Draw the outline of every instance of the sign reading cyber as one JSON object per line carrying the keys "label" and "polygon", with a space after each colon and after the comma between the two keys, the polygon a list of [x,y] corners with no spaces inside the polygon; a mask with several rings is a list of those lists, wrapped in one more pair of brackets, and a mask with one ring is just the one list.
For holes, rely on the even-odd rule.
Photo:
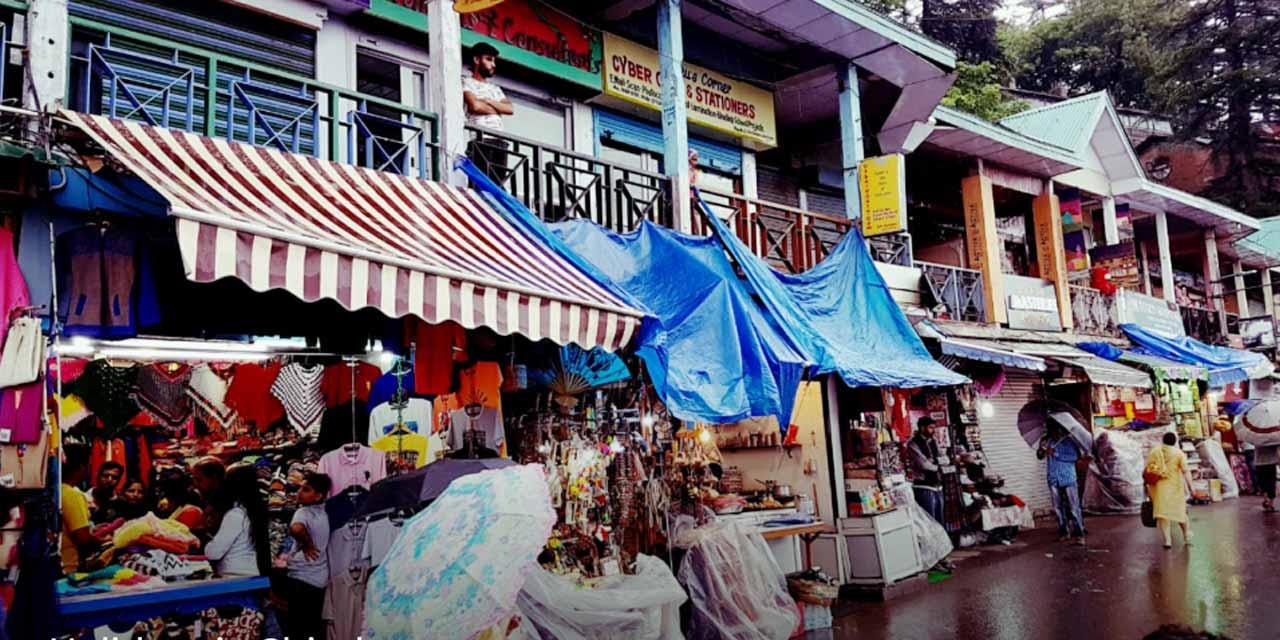
{"label": "sign reading cyber", "polygon": [[[711,128],[768,147],[777,146],[777,135],[772,92],[768,91],[693,65],[685,64],[683,68],[689,122]],[[661,110],[662,100],[659,57],[657,52],[606,32],[603,36],[604,63],[603,82],[604,93],[630,103],[655,110]]]}

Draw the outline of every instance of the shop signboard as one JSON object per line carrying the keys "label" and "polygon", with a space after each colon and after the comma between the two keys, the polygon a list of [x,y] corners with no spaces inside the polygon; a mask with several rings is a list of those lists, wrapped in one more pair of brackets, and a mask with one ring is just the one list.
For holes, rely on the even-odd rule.
{"label": "shop signboard", "polygon": [[1186,335],[1181,314],[1177,307],[1161,298],[1146,295],[1136,291],[1125,289],[1118,289],[1116,295],[1116,313],[1120,324],[1130,323],[1139,325],[1146,329],[1168,337],[1178,337]]}
{"label": "shop signboard", "polygon": [[1056,287],[1052,281],[1008,274],[1003,275],[1007,302],[1009,327],[1013,329],[1060,331],[1062,327]]}
{"label": "shop signboard", "polygon": [[861,203],[862,227],[863,235],[867,237],[902,232],[907,229],[906,191],[905,184],[905,159],[901,153],[864,159],[859,166],[859,192]]}
{"label": "shop signboard", "polygon": [[[700,67],[686,63],[683,68],[689,122],[716,130],[752,143],[759,148],[769,148],[778,146],[773,94],[766,90]],[[660,112],[662,103],[659,56],[657,52],[615,35],[604,33],[603,38],[603,89],[604,95]]]}
{"label": "shop signboard", "polygon": [[[601,32],[582,23],[568,15],[534,0],[460,0],[454,4],[461,14],[462,44],[469,47],[484,42],[496,47],[504,61],[530,68],[597,90],[601,88],[602,50]],[[428,0],[370,0],[367,13],[417,30],[426,31],[428,27]]]}

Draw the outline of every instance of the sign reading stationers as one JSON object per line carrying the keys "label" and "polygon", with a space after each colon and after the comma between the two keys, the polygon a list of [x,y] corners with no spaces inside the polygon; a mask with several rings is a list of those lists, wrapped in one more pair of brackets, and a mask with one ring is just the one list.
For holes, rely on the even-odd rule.
{"label": "sign reading stationers", "polygon": [[907,219],[904,157],[900,153],[864,159],[859,166],[859,192],[861,204],[862,226],[863,235],[867,237],[905,231],[907,227]]}
{"label": "sign reading stationers", "polygon": [[[772,93],[768,91],[693,65],[685,64],[683,68],[689,121],[767,147],[777,147],[777,134]],[[603,90],[606,95],[655,110],[661,110],[662,101],[659,57],[657,52],[606,32],[603,36]]]}

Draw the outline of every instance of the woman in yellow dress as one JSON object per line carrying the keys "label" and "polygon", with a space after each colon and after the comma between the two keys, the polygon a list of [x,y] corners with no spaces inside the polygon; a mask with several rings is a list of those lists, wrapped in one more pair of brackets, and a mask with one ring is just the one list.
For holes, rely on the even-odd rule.
{"label": "woman in yellow dress", "polygon": [[1177,435],[1171,432],[1164,435],[1163,444],[1156,446],[1148,456],[1145,469],[1149,471],[1156,471],[1162,478],[1157,482],[1146,486],[1153,503],[1153,512],[1163,536],[1165,549],[1172,548],[1172,523],[1178,523],[1183,533],[1184,543],[1190,544],[1192,537],[1188,522],[1187,507],[1187,489],[1192,481],[1187,466],[1185,454],[1177,448]]}

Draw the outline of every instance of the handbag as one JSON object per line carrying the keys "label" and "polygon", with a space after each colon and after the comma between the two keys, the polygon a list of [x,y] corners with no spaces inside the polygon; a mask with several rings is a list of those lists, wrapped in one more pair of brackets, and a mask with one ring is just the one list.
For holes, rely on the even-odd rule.
{"label": "handbag", "polygon": [[45,361],[46,347],[39,320],[32,317],[19,317],[12,322],[3,346],[3,351],[0,355],[0,388],[32,383],[38,379]]}
{"label": "handbag", "polygon": [[1154,457],[1148,462],[1143,472],[1143,480],[1145,485],[1153,485],[1164,479],[1167,475],[1165,456],[1163,448],[1157,449],[1158,459]]}
{"label": "handbag", "polygon": [[1151,498],[1146,498],[1141,505],[1141,520],[1144,527],[1153,528],[1157,526],[1156,520],[1154,514],[1154,507]]}

